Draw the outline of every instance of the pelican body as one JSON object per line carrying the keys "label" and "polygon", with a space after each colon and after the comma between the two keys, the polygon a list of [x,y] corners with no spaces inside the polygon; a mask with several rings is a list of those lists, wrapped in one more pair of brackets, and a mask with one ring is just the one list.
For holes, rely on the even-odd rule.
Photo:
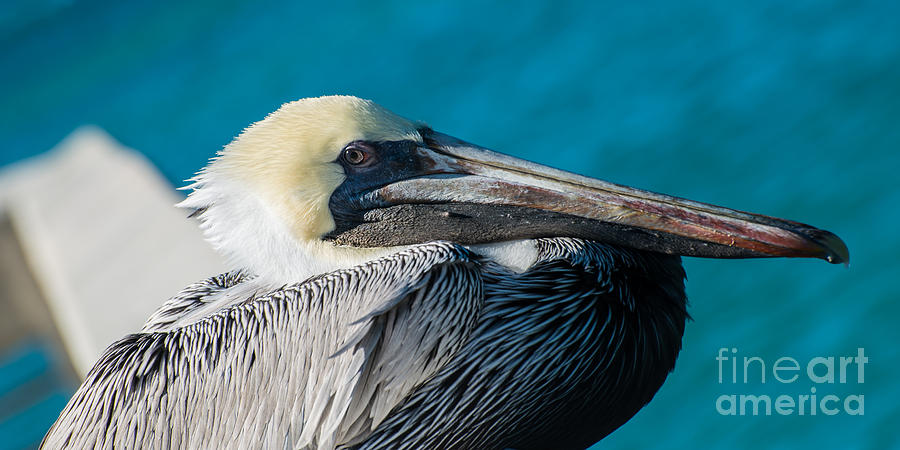
{"label": "pelican body", "polygon": [[165,303],[139,331],[109,346],[44,439],[44,448],[579,449],[592,445],[626,422],[653,397],[675,365],[688,317],[681,255],[724,258],[767,257],[816,257],[836,263],[849,260],[848,248],[834,234],[806,225],[638,190],[545,167],[478,147],[398,116],[373,103],[353,97],[335,96],[293,101],[244,131],[195,177],[183,206],[195,211],[211,243],[228,257],[236,270],[192,285]]}

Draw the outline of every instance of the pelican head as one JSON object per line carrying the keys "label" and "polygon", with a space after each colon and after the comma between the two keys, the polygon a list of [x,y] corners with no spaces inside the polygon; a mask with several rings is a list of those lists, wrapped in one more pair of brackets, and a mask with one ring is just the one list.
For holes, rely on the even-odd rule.
{"label": "pelican head", "polygon": [[298,281],[316,274],[361,263],[408,245],[445,239],[484,250],[539,237],[575,237],[668,254],[725,258],[770,257],[814,257],[837,263],[848,261],[848,249],[835,234],[800,223],[753,214],[627,187],[550,168],[478,147],[394,114],[370,101],[348,96],[330,96],[293,101],[245,130],[192,179],[191,193],[181,206],[197,210],[208,239],[236,264],[275,281]]}

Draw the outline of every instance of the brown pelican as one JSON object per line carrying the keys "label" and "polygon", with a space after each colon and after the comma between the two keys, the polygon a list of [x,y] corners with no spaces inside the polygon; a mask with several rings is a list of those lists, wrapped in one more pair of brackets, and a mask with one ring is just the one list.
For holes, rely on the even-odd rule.
{"label": "brown pelican", "polygon": [[477,147],[398,116],[367,100],[337,96],[293,101],[245,130],[197,175],[182,206],[195,210],[211,243],[229,257],[236,270],[190,286],[163,305],[140,330],[108,347],[44,439],[47,448],[339,448],[580,449],[595,443],[628,420],[651,399],[675,365],[687,316],[681,255],[726,258],[767,257],[815,257],[834,263],[848,261],[848,249],[834,234],[806,225],[634,189],[549,168]]}

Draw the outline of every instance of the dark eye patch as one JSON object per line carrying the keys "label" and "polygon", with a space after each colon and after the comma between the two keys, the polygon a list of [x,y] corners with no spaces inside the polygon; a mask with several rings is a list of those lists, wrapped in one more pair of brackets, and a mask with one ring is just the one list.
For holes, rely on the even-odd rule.
{"label": "dark eye patch", "polygon": [[[376,205],[369,204],[366,194],[387,184],[421,175],[426,172],[425,163],[418,156],[417,148],[420,143],[410,140],[400,140],[398,141],[354,141],[347,145],[335,162],[343,168],[346,178],[332,195],[329,204],[333,216],[339,228],[357,225],[365,212]],[[358,151],[366,154],[364,156],[354,154]]]}

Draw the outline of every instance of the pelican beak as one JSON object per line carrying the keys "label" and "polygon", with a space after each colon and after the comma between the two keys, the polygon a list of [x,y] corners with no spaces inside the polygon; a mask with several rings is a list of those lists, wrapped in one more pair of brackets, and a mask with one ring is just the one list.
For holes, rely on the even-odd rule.
{"label": "pelican beak", "polygon": [[551,168],[488,150],[431,130],[424,131],[426,145],[418,145],[413,152],[418,171],[388,184],[375,187],[366,193],[366,211],[351,225],[339,226],[332,238],[339,244],[363,246],[403,245],[439,239],[471,244],[540,237],[575,237],[661,253],[713,258],[804,257],[820,258],[832,263],[849,262],[849,252],[843,241],[832,233],[801,223],[744,212],[619,185]]}

